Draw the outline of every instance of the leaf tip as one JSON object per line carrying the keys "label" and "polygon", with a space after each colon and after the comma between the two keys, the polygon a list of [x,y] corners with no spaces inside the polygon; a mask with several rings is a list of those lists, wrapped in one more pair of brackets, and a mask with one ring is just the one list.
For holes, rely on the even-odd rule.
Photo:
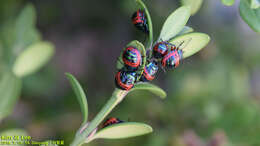
{"label": "leaf tip", "polygon": [[146,125],[148,130],[147,133],[148,135],[148,133],[152,133],[153,132],[153,128],[149,125]]}
{"label": "leaf tip", "polygon": [[162,99],[166,99],[167,95],[167,94],[164,90],[163,93],[161,97]]}
{"label": "leaf tip", "polygon": [[189,5],[184,5],[179,8],[180,9],[184,9],[188,12],[189,12],[190,15],[191,11],[191,6]]}
{"label": "leaf tip", "polygon": [[70,74],[72,73],[66,72],[64,73],[66,77],[72,77],[74,75]]}

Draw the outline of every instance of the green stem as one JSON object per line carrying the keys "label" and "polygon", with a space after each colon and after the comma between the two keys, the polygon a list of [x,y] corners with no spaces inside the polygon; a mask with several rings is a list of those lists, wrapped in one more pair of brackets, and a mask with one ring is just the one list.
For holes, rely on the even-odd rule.
{"label": "green stem", "polygon": [[115,89],[110,99],[109,100],[101,110],[87,127],[87,128],[83,130],[80,134],[76,135],[74,141],[72,142],[70,146],[79,146],[83,144],[90,133],[101,123],[104,119],[112,110],[115,106],[121,102],[126,95],[127,95],[128,91],[121,90],[119,89]]}
{"label": "green stem", "polygon": [[147,18],[149,33],[149,41],[147,46],[146,47],[147,49],[151,49],[153,42],[153,27],[151,17],[149,12],[146,6],[142,1],[143,0],[135,0],[142,6],[145,11]]}

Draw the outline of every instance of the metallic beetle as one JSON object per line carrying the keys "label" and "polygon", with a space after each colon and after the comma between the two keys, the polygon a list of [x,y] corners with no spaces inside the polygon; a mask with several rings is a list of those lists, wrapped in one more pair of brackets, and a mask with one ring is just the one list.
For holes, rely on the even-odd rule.
{"label": "metallic beetle", "polygon": [[183,53],[182,50],[176,49],[176,48],[172,50],[166,54],[163,58],[161,62],[162,66],[163,67],[167,69],[172,69],[177,67],[180,63],[180,61],[182,58]]}
{"label": "metallic beetle", "polygon": [[139,10],[136,11],[132,16],[132,22],[135,26],[136,28],[142,31],[147,34],[149,33],[148,25],[146,17],[145,12],[139,9]]}
{"label": "metallic beetle", "polygon": [[130,46],[131,47],[127,47],[124,51],[122,57],[125,67],[130,71],[134,71],[138,69],[137,68],[141,65],[142,61],[142,59],[140,51],[134,47]]}
{"label": "metallic beetle", "polygon": [[117,87],[123,90],[129,90],[133,87],[136,80],[136,78],[137,74],[135,72],[129,71],[119,71],[116,75],[115,79],[115,83]]}
{"label": "metallic beetle", "polygon": [[145,82],[148,81],[152,81],[155,77],[156,72],[157,74],[158,68],[157,62],[153,61],[152,61],[148,63],[145,67],[142,75],[140,79],[140,80]]}

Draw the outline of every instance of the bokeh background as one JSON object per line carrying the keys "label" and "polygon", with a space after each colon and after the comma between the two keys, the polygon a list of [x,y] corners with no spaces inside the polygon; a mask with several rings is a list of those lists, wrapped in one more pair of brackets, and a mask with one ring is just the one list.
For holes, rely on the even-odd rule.
{"label": "bokeh background", "polygon": [[[207,0],[203,4],[199,12],[190,18],[188,25],[192,27],[197,31],[206,33],[211,36],[211,42],[201,51],[195,55],[183,61],[182,65],[173,71],[167,72],[160,71],[156,79],[153,83],[158,85],[167,91],[168,95],[167,99],[162,100],[147,92],[136,92],[129,95],[110,115],[125,120],[149,123],[154,129],[154,133],[148,135],[124,140],[97,140],[87,145],[90,146],[205,146],[260,146],[260,106],[259,102],[260,96],[260,35],[252,31],[242,20],[239,15],[238,2],[232,7],[227,7],[221,4],[220,0]],[[52,42],[56,48],[56,52],[51,62],[35,74],[24,79],[22,93],[13,113],[0,123],[0,131],[12,128],[24,128],[35,140],[64,139],[67,146],[73,140],[75,132],[80,127],[81,117],[80,108],[67,80],[64,73],[69,72],[75,75],[86,91],[89,104],[90,119],[94,117],[110,96],[113,91],[116,59],[124,45],[133,40],[146,41],[145,35],[137,31],[131,23],[130,19],[137,6],[134,0],[101,0],[97,1],[91,0],[79,0],[75,1],[67,0],[0,0],[0,24],[17,16],[20,10],[29,2],[35,6],[37,13],[37,27],[42,34],[43,39]],[[154,26],[155,36],[157,36],[164,21],[171,12],[181,5],[178,0],[145,0],[151,14]]]}

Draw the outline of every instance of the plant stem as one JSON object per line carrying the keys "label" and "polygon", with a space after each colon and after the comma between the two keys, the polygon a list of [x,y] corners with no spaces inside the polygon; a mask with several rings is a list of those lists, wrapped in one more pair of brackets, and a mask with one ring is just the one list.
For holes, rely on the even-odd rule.
{"label": "plant stem", "polygon": [[111,112],[113,108],[123,100],[126,95],[127,95],[128,91],[117,89],[115,89],[112,95],[108,101],[98,114],[96,116],[87,127],[87,128],[82,131],[83,132],[78,135],[77,134],[74,140],[71,144],[70,146],[79,146],[83,144],[90,133],[102,122],[107,115]]}
{"label": "plant stem", "polygon": [[144,8],[147,19],[149,31],[149,39],[148,43],[146,47],[147,49],[151,49],[152,48],[153,40],[153,27],[151,17],[149,12],[146,6],[142,1],[143,0],[135,0]]}

